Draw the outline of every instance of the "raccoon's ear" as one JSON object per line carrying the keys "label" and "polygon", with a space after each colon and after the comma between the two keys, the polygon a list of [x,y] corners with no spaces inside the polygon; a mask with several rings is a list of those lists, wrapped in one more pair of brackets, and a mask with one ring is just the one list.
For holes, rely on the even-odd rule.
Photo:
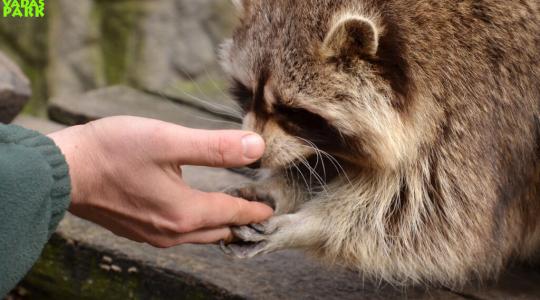
{"label": "raccoon's ear", "polygon": [[337,21],[330,30],[324,40],[321,52],[326,58],[337,57],[351,57],[355,56],[366,57],[374,57],[377,53],[379,42],[379,31],[375,23],[365,17],[352,15],[343,17]]}

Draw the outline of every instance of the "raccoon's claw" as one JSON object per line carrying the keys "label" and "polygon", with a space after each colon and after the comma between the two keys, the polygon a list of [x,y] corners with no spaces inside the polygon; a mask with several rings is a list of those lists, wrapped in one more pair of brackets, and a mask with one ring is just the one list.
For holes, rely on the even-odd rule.
{"label": "raccoon's claw", "polygon": [[275,232],[276,229],[271,227],[269,222],[264,222],[266,223],[254,224],[249,225],[252,229],[257,231],[258,233],[263,234],[270,234],[274,232]]}
{"label": "raccoon's claw", "polygon": [[227,245],[223,241],[220,246],[223,252],[230,256],[238,258],[251,258],[265,251],[267,244],[268,234],[264,225],[262,224],[251,224],[253,225],[233,227],[232,230],[234,236],[239,242]]}
{"label": "raccoon's claw", "polygon": [[225,193],[230,195],[236,197],[242,198],[248,200],[248,201],[259,202],[263,203],[275,209],[275,202],[274,198],[270,194],[270,193],[256,186],[247,186],[249,187],[238,188],[227,190],[226,189]]}
{"label": "raccoon's claw", "polygon": [[268,243],[265,241],[262,242],[254,243],[230,244],[226,246],[223,241],[220,246],[223,252],[229,256],[241,259],[251,258],[260,254],[264,252],[266,248]]}
{"label": "raccoon's claw", "polygon": [[254,224],[243,226],[232,227],[232,232],[235,238],[235,242],[228,245],[222,243],[221,248],[227,255],[239,258],[250,258],[260,254],[264,254],[279,250],[283,248],[283,241],[287,236],[282,234],[287,226],[291,224],[291,219],[286,215],[282,215],[271,219],[268,221],[258,224]]}
{"label": "raccoon's claw", "polygon": [[260,242],[266,240],[266,238],[264,230],[264,226],[260,225],[259,226],[255,225],[250,225],[246,226],[232,227],[232,231],[235,238],[240,240],[243,242]]}

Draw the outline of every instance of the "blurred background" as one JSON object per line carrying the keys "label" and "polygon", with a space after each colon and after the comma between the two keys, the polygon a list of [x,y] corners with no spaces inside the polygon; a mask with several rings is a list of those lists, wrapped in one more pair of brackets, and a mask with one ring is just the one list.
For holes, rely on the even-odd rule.
{"label": "blurred background", "polygon": [[[45,18],[22,18],[0,17],[0,122],[14,123],[46,133],[111,115],[134,115],[159,119],[192,127],[212,129],[240,127],[239,107],[227,96],[227,81],[219,69],[218,48],[222,41],[230,36],[237,20],[236,12],[230,0],[46,0]],[[527,270],[513,273],[501,280],[501,285],[484,291],[468,290],[469,295],[455,293],[445,289],[425,290],[421,288],[395,289],[378,282],[371,283],[352,270],[321,266],[301,253],[286,251],[242,261],[229,260],[217,247],[187,245],[165,250],[157,249],[120,238],[97,226],[67,214],[31,272],[6,299],[37,299],[287,299],[510,299],[517,294],[522,299],[540,299],[540,272]],[[251,182],[249,177],[231,171],[189,166],[182,167],[184,180],[193,187],[205,191],[219,191]]]}
{"label": "blurred background", "polygon": [[0,49],[19,66],[30,80],[32,89],[31,99],[24,109],[25,113],[42,117],[46,116],[49,99],[80,94],[114,85],[124,85],[143,91],[182,101],[201,104],[201,100],[225,102],[227,97],[221,92],[225,89],[225,83],[221,75],[217,57],[218,47],[225,37],[230,36],[236,20],[234,7],[228,0],[46,0],[45,18],[0,18]]}

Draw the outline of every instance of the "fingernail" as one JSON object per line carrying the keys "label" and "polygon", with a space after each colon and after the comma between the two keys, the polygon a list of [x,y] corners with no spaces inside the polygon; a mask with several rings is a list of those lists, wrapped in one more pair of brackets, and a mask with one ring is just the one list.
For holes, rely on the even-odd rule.
{"label": "fingernail", "polygon": [[261,157],[264,151],[265,144],[263,139],[259,135],[253,134],[252,134],[245,136],[242,140],[244,157],[251,160],[257,159]]}

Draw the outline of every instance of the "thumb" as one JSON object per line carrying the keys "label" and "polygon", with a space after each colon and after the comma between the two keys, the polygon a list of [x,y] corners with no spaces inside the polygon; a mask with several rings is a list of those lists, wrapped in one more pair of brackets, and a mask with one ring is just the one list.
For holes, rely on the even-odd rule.
{"label": "thumb", "polygon": [[255,133],[237,130],[227,130],[215,131],[192,129],[179,126],[175,126],[175,130],[168,131],[168,139],[172,141],[170,150],[165,151],[171,153],[171,158],[181,164],[198,165],[214,167],[238,167],[250,164],[256,161],[263,155],[265,148],[265,143],[263,139]]}

